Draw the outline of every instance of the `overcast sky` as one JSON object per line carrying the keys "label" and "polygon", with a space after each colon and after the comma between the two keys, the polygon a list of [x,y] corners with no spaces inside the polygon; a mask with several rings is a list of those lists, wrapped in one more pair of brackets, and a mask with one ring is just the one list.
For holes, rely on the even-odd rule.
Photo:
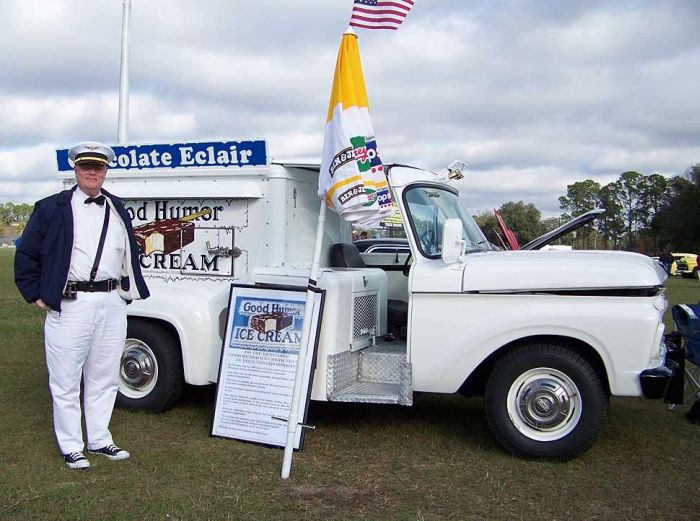
{"label": "overcast sky", "polygon": [[[700,158],[700,0],[626,1],[419,0],[399,31],[357,31],[374,125],[383,162],[401,162],[438,170],[458,158],[471,166],[461,187],[472,212],[494,208],[509,200],[535,203],[545,216],[559,214],[558,197],[566,193],[566,185],[589,177],[605,184],[629,169],[645,173],[679,174]],[[131,83],[129,142],[139,143],[215,139],[267,138],[271,157],[320,156],[324,125],[338,45],[349,20],[352,0],[281,0],[269,1],[205,0],[132,0]],[[118,0],[1,0],[0,15],[0,202],[31,202],[58,190],[54,149],[88,139],[116,143],[122,2]]]}

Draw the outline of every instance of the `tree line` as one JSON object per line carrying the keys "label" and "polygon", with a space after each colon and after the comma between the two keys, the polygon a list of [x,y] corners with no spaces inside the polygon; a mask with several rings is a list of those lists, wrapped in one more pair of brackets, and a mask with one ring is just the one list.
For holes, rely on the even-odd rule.
{"label": "tree line", "polygon": [[33,204],[16,204],[9,202],[7,203],[0,203],[0,226],[13,225],[17,225],[18,234],[22,232],[33,210]]}
{"label": "tree line", "polygon": [[[620,249],[656,254],[663,249],[690,252],[700,252],[700,163],[689,168],[683,175],[670,178],[657,174],[645,175],[635,171],[624,172],[613,182],[603,185],[591,179],[576,182],[567,186],[567,193],[559,198],[561,216],[542,220],[540,211],[531,203],[527,204],[522,201],[505,203],[498,209],[505,222],[516,234],[521,245],[583,213],[594,208],[603,208],[607,210],[597,220],[560,240],[561,244],[568,244],[578,249]],[[501,244],[500,232],[496,218],[491,212],[486,211],[474,216],[492,243]]]}
{"label": "tree line", "polygon": [[[568,185],[566,195],[559,197],[560,208],[563,212],[560,216],[542,219],[540,210],[532,203],[507,201],[498,209],[507,225],[515,232],[521,245],[526,243],[592,208],[603,208],[607,211],[595,221],[560,239],[558,243],[570,245],[577,249],[621,249],[656,254],[663,249],[687,252],[700,252],[700,163],[688,168],[683,175],[668,178],[659,174],[645,175],[635,171],[624,172],[614,181],[605,185],[589,179]],[[0,225],[16,224],[20,234],[34,209],[32,204],[0,203]],[[496,218],[489,210],[474,216],[491,243],[501,245],[500,231]]]}

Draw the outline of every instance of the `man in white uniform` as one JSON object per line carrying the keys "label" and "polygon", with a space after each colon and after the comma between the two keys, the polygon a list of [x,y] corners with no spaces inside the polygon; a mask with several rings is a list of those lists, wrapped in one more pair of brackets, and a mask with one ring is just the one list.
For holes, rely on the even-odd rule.
{"label": "man in white uniform", "polygon": [[47,312],[44,329],[47,366],[52,397],[55,435],[66,465],[72,469],[88,468],[90,463],[85,456],[81,421],[80,385],[83,381],[83,401],[89,451],[114,460],[128,459],[129,453],[115,445],[108,428],[118,388],[119,366],[127,331],[126,309],[127,301],[148,297],[149,293],[140,271],[137,248],[129,216],[120,200],[102,189],[108,166],[114,159],[114,152],[109,146],[88,141],[71,148],[68,154],[73,163],[77,186],[37,202],[15,257],[15,281],[25,299]]}

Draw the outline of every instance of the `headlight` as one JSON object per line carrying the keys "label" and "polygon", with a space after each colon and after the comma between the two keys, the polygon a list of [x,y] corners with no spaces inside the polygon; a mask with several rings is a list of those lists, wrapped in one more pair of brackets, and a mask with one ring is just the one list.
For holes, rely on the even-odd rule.
{"label": "headlight", "polygon": [[652,349],[650,362],[655,366],[663,365],[667,353],[667,349],[664,337],[665,326],[662,322],[657,326],[656,340],[658,340],[657,349],[655,353]]}
{"label": "headlight", "polygon": [[654,300],[653,305],[656,310],[659,311],[660,316],[662,316],[668,307],[668,301],[665,296],[666,288],[662,288],[662,289],[659,293]]}

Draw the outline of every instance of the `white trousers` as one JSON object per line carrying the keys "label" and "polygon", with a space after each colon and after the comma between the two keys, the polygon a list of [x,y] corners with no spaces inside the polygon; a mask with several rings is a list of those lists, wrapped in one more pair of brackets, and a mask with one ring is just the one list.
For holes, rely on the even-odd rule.
{"label": "white trousers", "polygon": [[112,436],[108,429],[118,388],[120,358],[124,348],[126,335],[126,304],[116,291],[89,293],[79,291],[75,300],[62,300],[62,312],[48,311],[44,326],[46,355],[50,390],[52,395],[54,427],[60,450],[64,454],[84,449],[81,420],[80,385],[83,379],[83,398],[88,445],[88,449],[97,449],[113,443]]}

